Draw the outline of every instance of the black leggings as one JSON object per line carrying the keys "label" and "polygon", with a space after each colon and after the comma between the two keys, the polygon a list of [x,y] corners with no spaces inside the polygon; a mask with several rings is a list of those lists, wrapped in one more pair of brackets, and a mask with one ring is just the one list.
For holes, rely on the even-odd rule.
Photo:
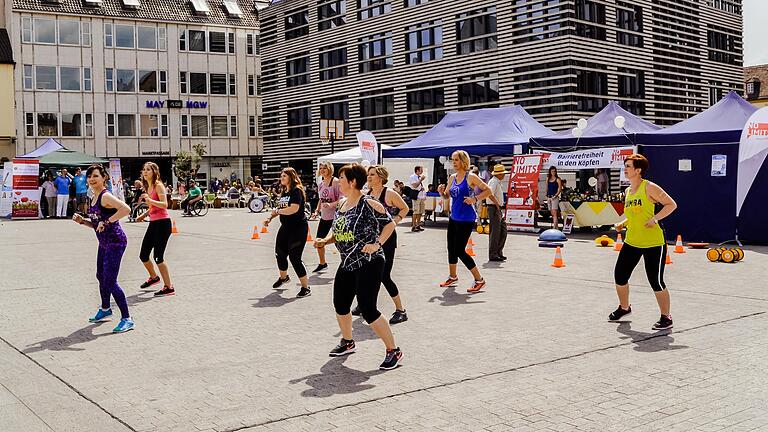
{"label": "black leggings", "polygon": [[166,219],[152,220],[149,224],[142,242],[139,258],[144,263],[149,262],[150,252],[154,251],[153,256],[155,264],[160,264],[164,262],[164,253],[172,231],[172,224],[171,219],[167,218]]}
{"label": "black leggings", "polygon": [[395,297],[399,295],[399,291],[396,284],[392,279],[391,274],[393,267],[397,243],[396,233],[393,232],[389,239],[384,243],[382,247],[385,257],[385,261],[382,278],[382,282],[390,297]]}
{"label": "black leggings", "polygon": [[334,278],[333,301],[335,310],[338,315],[346,315],[350,313],[350,308],[356,295],[358,306],[364,319],[370,324],[377,320],[381,315],[377,308],[377,299],[385,264],[385,260],[377,258],[353,271],[345,271],[340,266]]}
{"label": "black leggings", "polygon": [[463,262],[467,269],[471,270],[476,267],[474,260],[466,252],[466,246],[476,224],[475,222],[465,222],[449,219],[447,235],[448,248],[449,264],[457,264],[459,259]]}
{"label": "black leggings", "polygon": [[289,260],[294,270],[299,278],[305,277],[307,273],[306,269],[302,261],[302,256],[306,241],[306,237],[308,230],[308,225],[305,221],[303,224],[295,227],[281,226],[278,232],[275,245],[275,253],[279,271],[288,271]]}
{"label": "black leggings", "polygon": [[633,271],[639,262],[641,257],[643,257],[647,277],[650,284],[655,292],[663,291],[666,287],[663,277],[664,276],[665,262],[667,251],[667,245],[648,248],[636,248],[625,243],[620,252],[615,267],[614,275],[616,285],[627,285]]}

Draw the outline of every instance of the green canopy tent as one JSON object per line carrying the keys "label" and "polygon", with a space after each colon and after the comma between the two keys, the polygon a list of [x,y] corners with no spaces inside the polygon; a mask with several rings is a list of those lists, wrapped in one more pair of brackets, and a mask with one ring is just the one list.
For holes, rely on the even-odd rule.
{"label": "green canopy tent", "polygon": [[71,167],[82,166],[98,163],[106,164],[110,162],[106,159],[67,149],[62,146],[59,142],[52,138],[49,138],[39,147],[30,153],[20,156],[21,159],[35,159],[39,160],[40,165]]}

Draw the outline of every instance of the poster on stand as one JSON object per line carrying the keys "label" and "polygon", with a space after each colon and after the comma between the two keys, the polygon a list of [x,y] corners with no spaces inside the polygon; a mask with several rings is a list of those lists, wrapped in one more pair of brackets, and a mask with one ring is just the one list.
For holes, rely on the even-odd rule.
{"label": "poster on stand", "polygon": [[120,159],[110,159],[109,164],[109,171],[111,179],[112,184],[112,188],[111,193],[116,197],[122,201],[125,201],[125,196],[123,186],[123,180],[122,176],[121,169]]}
{"label": "poster on stand", "polygon": [[523,155],[514,157],[511,171],[509,175],[509,180],[507,194],[507,209],[505,218],[508,230],[535,232],[535,214],[539,175],[541,170],[543,158],[541,154]]}
{"label": "poster on stand", "polygon": [[39,217],[40,211],[39,207],[40,205],[39,170],[39,160],[14,159],[12,166],[12,185],[13,191],[11,197],[11,215],[12,219],[35,219]]}
{"label": "poster on stand", "polygon": [[12,162],[4,162],[2,173],[0,176],[0,217],[5,218],[11,218],[12,198]]}
{"label": "poster on stand", "polygon": [[361,153],[362,159],[369,161],[371,165],[375,165],[379,164],[378,157],[379,153],[379,149],[377,141],[374,135],[370,131],[364,130],[356,134],[357,139]]}

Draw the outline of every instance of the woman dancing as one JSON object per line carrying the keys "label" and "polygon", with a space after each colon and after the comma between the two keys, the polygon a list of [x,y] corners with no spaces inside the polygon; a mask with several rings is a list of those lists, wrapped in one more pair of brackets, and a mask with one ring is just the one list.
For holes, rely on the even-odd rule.
{"label": "woman dancing", "polygon": [[168,266],[164,259],[164,254],[167,244],[172,232],[172,222],[167,207],[166,189],[161,179],[158,165],[152,162],[146,162],[142,170],[142,181],[144,193],[139,197],[139,202],[145,202],[149,207],[148,211],[138,217],[137,221],[142,222],[149,215],[150,222],[143,239],[140,252],[140,259],[149,274],[149,278],[139,288],[147,289],[160,282],[160,278],[155,271],[154,265],[150,260],[150,252],[154,251],[153,258],[164,284],[162,289],[154,293],[155,297],[175,295],[175,291],[170,276]]}

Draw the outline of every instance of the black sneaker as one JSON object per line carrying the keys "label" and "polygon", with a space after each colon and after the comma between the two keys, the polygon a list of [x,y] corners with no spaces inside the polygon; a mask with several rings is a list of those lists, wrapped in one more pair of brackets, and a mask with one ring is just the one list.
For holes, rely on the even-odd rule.
{"label": "black sneaker", "polygon": [[296,297],[298,298],[302,298],[307,297],[311,295],[311,289],[308,287],[302,287],[298,293]]}
{"label": "black sneaker", "polygon": [[662,316],[660,318],[652,327],[653,330],[664,330],[671,329],[673,326],[673,322],[671,316],[660,315]]}
{"label": "black sneaker", "polygon": [[175,288],[171,287],[164,286],[162,289],[154,293],[154,296],[157,297],[168,296],[175,295]]}
{"label": "black sneaker", "polygon": [[154,278],[150,278],[146,281],[140,285],[140,289],[146,289],[160,282],[160,278],[161,277],[157,276]]}
{"label": "black sneaker", "polygon": [[329,356],[334,357],[342,356],[350,354],[356,352],[356,348],[354,340],[346,340],[342,338],[338,345],[329,353]]}
{"label": "black sneaker", "polygon": [[608,320],[611,321],[617,321],[630,314],[631,314],[632,310],[631,309],[631,304],[630,307],[626,310],[624,309],[620,306],[613,312],[609,315]]}
{"label": "black sneaker", "polygon": [[389,324],[393,324],[392,325],[404,322],[408,320],[408,317],[405,310],[396,310],[389,321]]}
{"label": "black sneaker", "polygon": [[351,310],[351,314],[354,316],[361,316],[361,312],[359,308],[359,305],[357,305]]}
{"label": "black sneaker", "polygon": [[328,264],[327,263],[325,264],[319,264],[313,271],[313,273],[316,273],[324,270],[328,268]]}
{"label": "black sneaker", "polygon": [[403,356],[402,351],[398,348],[391,350],[387,350],[384,362],[379,366],[379,370],[391,370],[397,368]]}
{"label": "black sneaker", "polygon": [[291,279],[289,278],[291,277],[287,276],[283,279],[284,278],[278,278],[278,280],[273,284],[273,288],[275,289],[278,288]]}

